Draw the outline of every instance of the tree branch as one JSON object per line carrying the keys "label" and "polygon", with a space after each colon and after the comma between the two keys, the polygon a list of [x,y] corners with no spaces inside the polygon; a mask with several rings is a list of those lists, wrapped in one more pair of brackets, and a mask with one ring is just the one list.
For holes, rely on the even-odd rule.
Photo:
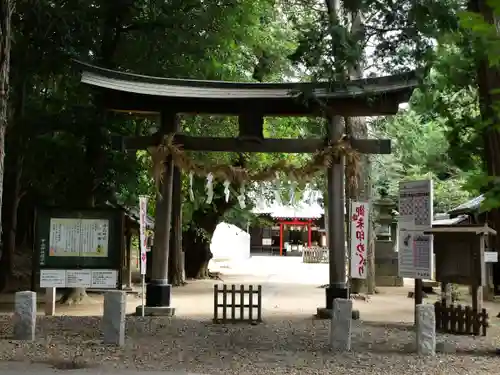
{"label": "tree branch", "polygon": [[394,28],[390,27],[388,28],[378,27],[371,25],[365,25],[365,27],[367,30],[371,30],[376,32],[377,33],[399,32],[403,31],[409,28]]}
{"label": "tree branch", "polygon": [[121,31],[123,32],[140,31],[153,31],[157,29],[161,29],[166,27],[165,23],[160,21],[156,21],[152,22],[138,22],[130,24],[126,26],[121,27]]}

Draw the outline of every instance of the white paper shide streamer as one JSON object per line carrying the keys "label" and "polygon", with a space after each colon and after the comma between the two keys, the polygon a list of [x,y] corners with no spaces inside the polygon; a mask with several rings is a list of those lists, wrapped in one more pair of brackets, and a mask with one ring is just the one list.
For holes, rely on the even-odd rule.
{"label": "white paper shide streamer", "polygon": [[230,182],[229,180],[225,180],[223,184],[224,186],[225,201],[228,202],[229,200],[230,195],[230,191],[229,186],[230,188]]}
{"label": "white paper shide streamer", "polygon": [[211,173],[210,172],[207,176],[206,181],[207,179],[206,187],[207,197],[206,202],[207,204],[211,204],[212,202],[214,193],[213,188],[213,174]]}
{"label": "white paper shide streamer", "polygon": [[190,172],[189,177],[189,196],[191,201],[195,201],[194,200],[193,184],[194,172]]}
{"label": "white paper shide streamer", "polygon": [[238,197],[237,198],[241,209],[245,209],[246,208],[245,197],[245,188],[244,184],[242,184],[239,191],[240,193]]}
{"label": "white paper shide streamer", "polygon": [[258,200],[258,205],[259,209],[264,209],[265,205],[265,189],[264,185],[261,185],[260,188],[260,192]]}
{"label": "white paper shide streamer", "polygon": [[317,201],[317,191],[312,189],[309,185],[309,205],[314,205]]}
{"label": "white paper shide streamer", "polygon": [[274,185],[274,194],[275,204],[279,206],[283,205],[282,204],[280,189],[281,186],[280,185],[279,174],[276,172],[275,178],[276,176],[276,181]]}
{"label": "white paper shide streamer", "polygon": [[296,189],[297,185],[296,182],[292,182],[290,185],[290,193],[289,191],[290,199],[290,205],[294,205],[295,203],[295,197]]}

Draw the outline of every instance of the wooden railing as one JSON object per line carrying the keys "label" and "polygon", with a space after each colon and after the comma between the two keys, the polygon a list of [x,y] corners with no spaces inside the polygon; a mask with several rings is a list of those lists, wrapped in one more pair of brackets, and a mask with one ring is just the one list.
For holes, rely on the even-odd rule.
{"label": "wooden railing", "polygon": [[328,255],[329,251],[327,247],[312,246],[310,247],[304,247],[302,257],[303,255],[303,263],[328,263],[329,261]]}
{"label": "wooden railing", "polygon": [[475,335],[476,336],[481,335],[486,336],[488,324],[488,314],[485,308],[479,311],[475,311],[469,306],[453,305],[447,306],[439,302],[435,302],[436,329],[437,331],[455,334]]}
{"label": "wooden railing", "polygon": [[[237,287],[233,283],[229,289],[227,284],[223,284],[221,290],[218,285],[214,285],[214,314],[213,323],[230,323],[247,322],[251,324],[262,322],[262,286],[258,285],[256,289],[250,284],[246,289],[244,284]],[[222,316],[218,315],[221,309]]]}

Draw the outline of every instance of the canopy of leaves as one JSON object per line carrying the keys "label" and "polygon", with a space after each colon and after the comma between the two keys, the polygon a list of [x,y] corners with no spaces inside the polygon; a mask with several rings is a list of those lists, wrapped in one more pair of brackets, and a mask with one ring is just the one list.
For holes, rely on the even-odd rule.
{"label": "canopy of leaves", "polygon": [[[29,207],[39,204],[78,206],[89,204],[89,195],[97,206],[111,200],[136,206],[139,194],[151,195],[150,208],[153,214],[155,192],[149,173],[150,161],[146,151],[121,153],[111,150],[109,139],[110,134],[141,135],[153,133],[158,128],[158,119],[106,113],[89,89],[79,83],[79,73],[72,63],[72,58],[114,69],[167,77],[245,81],[278,81],[288,79],[297,73],[287,57],[296,50],[298,33],[289,21],[289,12],[275,0],[211,1],[190,0],[186,1],[129,0],[117,2],[95,0],[60,1],[43,0],[38,2],[19,1],[13,17],[14,39],[12,57],[11,119],[7,137],[7,172],[10,177],[5,200],[26,202]],[[192,135],[233,136],[237,134],[237,119],[224,117],[183,115],[182,130]],[[312,123],[304,119],[270,119],[266,120],[265,133],[274,137],[300,137],[308,133],[306,128]],[[217,210],[216,206],[205,205],[205,181],[194,179],[195,201],[188,200],[188,176],[183,177],[184,204],[184,222],[188,225],[194,210]],[[259,168],[286,157],[299,162],[306,156],[264,155],[245,155],[246,163],[251,167]],[[233,162],[239,155],[227,153],[200,154],[193,153],[193,157],[206,163]],[[246,211],[236,208],[227,212],[227,217],[242,226],[251,218],[249,201]]]}
{"label": "canopy of leaves", "polygon": [[456,167],[448,152],[449,145],[446,136],[446,128],[441,118],[429,120],[420,115],[411,107],[396,116],[375,121],[371,125],[373,135],[392,140],[392,154],[375,156],[373,160],[373,182],[377,195],[387,195],[397,201],[399,181],[432,178],[434,182],[434,206],[435,212],[445,212],[459,205],[471,197],[471,193],[464,190],[467,174]]}
{"label": "canopy of leaves", "polygon": [[[26,197],[29,201],[61,205],[87,205],[89,193],[97,204],[116,199],[135,205],[139,194],[155,195],[148,173],[149,161],[145,151],[120,153],[109,148],[109,134],[134,135],[150,134],[157,128],[157,119],[105,114],[88,89],[80,84],[78,74],[70,62],[74,58],[112,68],[159,76],[248,81],[267,81],[286,80],[295,77],[330,78],[340,67],[363,61],[366,67],[390,73],[432,63],[434,67],[425,85],[414,97],[411,111],[374,129],[374,135],[395,138],[394,168],[390,168],[378,180],[391,180],[392,187],[398,178],[434,173],[438,179],[460,177],[460,170],[473,170],[477,167],[481,144],[471,128],[478,114],[474,86],[471,82],[471,54],[464,54],[464,38],[444,43],[436,50],[435,43],[458,29],[457,11],[464,9],[463,1],[386,1],[368,0],[345,3],[339,24],[332,24],[324,3],[306,0],[179,1],[133,0],[114,2],[97,0],[59,1],[44,0],[35,2],[19,1],[13,19],[11,118],[7,142],[7,169],[11,176],[19,176],[19,186],[10,186],[10,194]],[[271,119],[266,119],[265,134],[274,137],[324,136],[323,122],[313,119]],[[182,116],[183,131],[195,135],[234,136],[237,131],[236,119],[213,116]],[[187,224],[195,209],[215,210],[204,204],[204,181],[195,180],[195,202],[185,199],[184,218]],[[299,162],[308,156],[263,155],[245,155],[248,166],[261,167],[285,157]],[[233,161],[238,155],[225,153],[192,154],[207,163]],[[363,12],[363,33],[353,40],[349,30],[352,20],[348,14]],[[235,207],[236,221],[246,222],[248,215]],[[183,188],[187,198],[188,180],[184,177]],[[448,149],[452,160],[443,156]],[[463,152],[463,148],[470,146],[471,152]]]}

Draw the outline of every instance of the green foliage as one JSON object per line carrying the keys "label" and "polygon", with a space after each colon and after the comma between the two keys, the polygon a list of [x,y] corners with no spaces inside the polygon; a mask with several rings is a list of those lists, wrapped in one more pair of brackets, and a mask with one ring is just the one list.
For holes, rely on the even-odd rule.
{"label": "green foliage", "polygon": [[[353,34],[348,11],[333,22],[324,4],[309,0],[161,1],[128,0],[119,2],[95,0],[43,1],[34,2],[19,1],[13,19],[14,41],[12,55],[11,125],[8,131],[6,169],[20,178],[20,194],[34,201],[58,205],[87,204],[89,193],[97,204],[116,199],[123,203],[135,205],[142,194],[150,195],[150,213],[154,212],[154,189],[149,175],[150,161],[146,152],[114,152],[109,146],[109,134],[144,135],[157,130],[157,119],[107,113],[80,82],[78,73],[70,63],[73,58],[109,67],[145,74],[170,77],[248,81],[280,81],[299,77],[306,79],[337,79],[340,72],[360,61],[385,72],[395,72],[433,63],[432,72],[412,100],[410,111],[392,120],[374,121],[375,136],[388,136],[395,140],[395,153],[380,161],[386,168],[376,167],[378,186],[388,185],[391,190],[399,178],[432,174],[436,177],[436,193],[441,190],[438,207],[443,209],[454,204],[451,191],[462,196],[458,187],[466,173],[478,171],[482,144],[477,132],[479,112],[473,78],[473,54],[465,49],[469,36],[459,30],[457,12],[464,10],[464,2],[457,0],[380,1],[372,0],[342,2],[349,12],[363,11],[364,29]],[[268,118],[265,123],[264,135],[280,138],[324,136],[324,123],[316,119],[290,118]],[[182,115],[182,130],[191,135],[234,136],[238,130],[236,119],[227,117]],[[184,225],[190,225],[194,212],[215,212],[219,207],[205,204],[205,181],[196,178],[194,182],[195,201],[188,200],[188,176],[182,176]],[[248,167],[263,167],[284,158],[300,163],[307,155],[254,154],[245,156]],[[239,156],[231,153],[192,153],[193,157],[206,163],[230,163]],[[241,210],[237,205],[224,212],[224,218],[242,227],[253,218],[248,209]],[[466,24],[465,13],[460,13],[462,25],[473,28],[475,33],[483,33],[491,48],[494,44],[487,29],[475,19]],[[246,190],[260,195],[261,189],[249,184]],[[325,187],[324,176],[318,176],[316,186]],[[434,38],[439,38],[440,46],[435,50]],[[221,197],[222,189],[218,186],[215,198]],[[283,182],[283,191],[288,192],[288,182]]]}
{"label": "green foliage", "polygon": [[[391,73],[411,70],[418,66],[431,66],[433,55],[434,40],[448,32],[456,31],[459,27],[457,13],[465,8],[466,2],[461,0],[412,0],[388,1],[370,0],[341,2],[342,11],[339,16],[339,22],[331,24],[326,5],[312,12],[308,10],[315,7],[307,0],[301,0],[302,10],[305,16],[296,16],[292,20],[299,31],[299,46],[291,57],[294,62],[305,65],[315,77],[331,79],[336,77],[340,70],[363,63],[365,69],[376,70]],[[352,14],[362,13],[362,31],[352,32]]]}
{"label": "green foliage", "polygon": [[392,140],[393,150],[391,155],[379,155],[373,157],[373,181],[376,194],[388,195],[397,201],[399,181],[431,178],[434,182],[434,206],[435,212],[445,212],[471,198],[471,194],[463,189],[466,179],[466,174],[455,166],[448,151],[449,145],[446,136],[446,127],[441,118],[434,119],[428,118],[419,114],[412,108],[402,111],[397,116],[378,119],[371,124],[373,135],[382,138],[388,138]]}
{"label": "green foliage", "polygon": [[[61,205],[85,205],[90,192],[97,204],[116,199],[125,204],[135,205],[142,194],[150,195],[149,208],[153,214],[155,192],[149,173],[150,161],[146,151],[124,153],[112,151],[108,143],[110,134],[133,135],[149,134],[157,128],[156,118],[141,119],[121,114],[105,115],[98,102],[94,102],[88,89],[79,83],[79,75],[70,62],[74,58],[108,67],[146,74],[171,77],[247,81],[282,80],[295,74],[287,57],[296,49],[296,32],[287,21],[285,11],[274,0],[201,2],[196,0],[184,1],[171,0],[162,2],[135,0],[116,2],[79,0],[70,2],[39,1],[34,4],[20,1],[13,18],[14,43],[12,54],[12,119],[7,142],[7,169],[20,175],[20,194],[48,204]],[[182,120],[183,131],[195,135],[232,136],[237,134],[236,118],[183,115]],[[195,202],[189,202],[187,176],[183,176],[184,222],[189,223],[194,210],[218,210],[205,204],[204,181],[195,178]],[[294,137],[303,134],[304,121],[300,119],[267,119],[266,131],[278,137]],[[206,163],[231,162],[238,155],[225,153],[198,154],[192,156]],[[248,166],[263,166],[286,156],[280,155],[249,155],[247,159]],[[236,221],[247,221],[248,210],[236,209],[226,215]],[[304,156],[292,156],[299,162]]]}

